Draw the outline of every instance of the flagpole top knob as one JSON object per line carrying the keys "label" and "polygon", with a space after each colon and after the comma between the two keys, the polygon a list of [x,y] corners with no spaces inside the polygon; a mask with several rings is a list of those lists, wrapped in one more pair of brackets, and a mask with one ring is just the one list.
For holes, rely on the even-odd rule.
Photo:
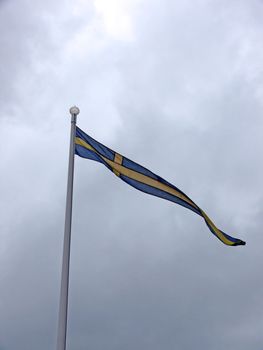
{"label": "flagpole top knob", "polygon": [[75,116],[79,114],[80,112],[79,108],[75,106],[74,106],[69,109],[71,110],[69,110],[71,115],[73,116],[74,115]]}

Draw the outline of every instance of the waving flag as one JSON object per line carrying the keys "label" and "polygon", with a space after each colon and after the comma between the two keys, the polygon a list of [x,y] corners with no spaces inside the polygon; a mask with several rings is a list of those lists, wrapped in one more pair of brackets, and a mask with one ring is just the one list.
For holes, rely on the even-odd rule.
{"label": "waving flag", "polygon": [[191,210],[203,218],[211,232],[220,240],[225,244],[231,246],[245,245],[245,242],[239,239],[230,236],[218,229],[204,211],[195,204],[189,197],[176,187],[159,176],[153,173],[144,167],[134,162],[114,151],[103,145],[86,134],[80,129],[80,128],[76,127],[75,149],[75,153],[81,157],[97,161],[103,164],[116,175],[128,184],[141,191],[173,202],[185,207]]}

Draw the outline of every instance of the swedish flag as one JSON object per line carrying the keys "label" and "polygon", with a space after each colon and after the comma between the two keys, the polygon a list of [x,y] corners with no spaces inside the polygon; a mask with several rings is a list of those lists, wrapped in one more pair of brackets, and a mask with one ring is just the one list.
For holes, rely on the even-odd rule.
{"label": "swedish flag", "polygon": [[200,208],[186,195],[182,191],[159,176],[153,173],[147,169],[103,145],[86,134],[78,127],[76,128],[75,149],[75,153],[81,157],[97,161],[103,164],[115,174],[128,184],[143,192],[171,201],[187,208],[204,218],[205,221],[211,232],[220,240],[225,244],[231,246],[245,245],[246,243],[240,239],[234,238],[219,230],[201,208]]}

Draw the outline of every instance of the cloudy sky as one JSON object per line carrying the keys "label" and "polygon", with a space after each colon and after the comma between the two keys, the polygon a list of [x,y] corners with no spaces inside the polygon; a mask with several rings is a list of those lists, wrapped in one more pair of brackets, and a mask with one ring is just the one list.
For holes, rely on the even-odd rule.
{"label": "cloudy sky", "polygon": [[1,86],[0,133],[1,137],[0,262],[0,350],[55,349],[56,342],[70,125],[69,107],[75,104],[81,109],[77,124],[93,137],[131,159],[140,163],[179,187],[201,206],[222,230],[247,242],[246,247],[227,247],[212,236],[202,219],[190,211],[166,201],[141,193],[123,183],[99,163],[76,158],[70,282],[68,337],[68,350],[160,350],[223,350],[260,350],[263,344],[262,226],[263,222],[262,156],[263,58],[263,0],[180,0],[77,0],[59,1],[0,0]]}

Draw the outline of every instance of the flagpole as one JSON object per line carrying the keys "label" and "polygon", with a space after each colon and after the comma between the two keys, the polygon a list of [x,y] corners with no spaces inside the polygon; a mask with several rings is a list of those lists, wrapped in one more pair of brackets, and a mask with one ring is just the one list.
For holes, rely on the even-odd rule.
{"label": "flagpole", "polygon": [[78,107],[75,106],[70,108],[71,120],[70,150],[69,151],[68,179],[67,188],[66,207],[65,220],[64,235],[63,254],[62,263],[61,286],[60,294],[59,315],[58,325],[57,346],[57,350],[66,350],[67,328],[68,299],[69,279],[70,253],[71,234],[72,212],[73,185],[74,171],[75,138],[76,130],[76,124],[77,116],[80,112]]}

